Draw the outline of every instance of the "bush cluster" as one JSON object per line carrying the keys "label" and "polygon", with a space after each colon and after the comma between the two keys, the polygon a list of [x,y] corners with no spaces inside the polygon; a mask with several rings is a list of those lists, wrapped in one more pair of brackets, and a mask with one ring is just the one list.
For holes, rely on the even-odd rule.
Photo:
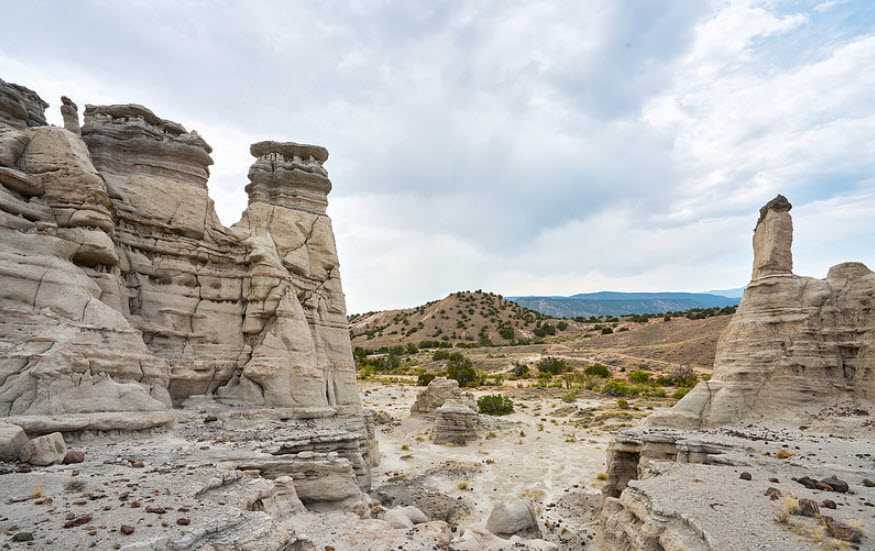
{"label": "bush cluster", "polygon": [[514,412],[514,402],[507,396],[499,394],[494,395],[487,395],[480,397],[477,401],[478,409],[480,413],[491,415],[506,415]]}
{"label": "bush cluster", "polygon": [[609,368],[604,365],[597,364],[585,367],[584,373],[589,376],[596,377],[611,378],[611,372]]}
{"label": "bush cluster", "polygon": [[569,367],[565,361],[559,358],[547,357],[542,359],[538,362],[537,367],[540,373],[546,373],[552,375],[557,375],[569,371]]}

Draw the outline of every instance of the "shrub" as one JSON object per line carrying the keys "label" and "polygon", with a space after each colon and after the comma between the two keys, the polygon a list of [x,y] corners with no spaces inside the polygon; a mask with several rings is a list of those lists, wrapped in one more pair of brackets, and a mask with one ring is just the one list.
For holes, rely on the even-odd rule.
{"label": "shrub", "polygon": [[680,387],[694,387],[698,379],[690,366],[683,365],[679,367],[672,373],[671,378],[674,385]]}
{"label": "shrub", "polygon": [[562,374],[570,369],[564,360],[557,358],[547,357],[540,360],[537,365],[538,369],[540,373],[547,373],[553,375]]}
{"label": "shrub", "polygon": [[604,335],[612,334],[613,333],[613,329],[609,327],[603,327],[601,330],[601,334]]}
{"label": "shrub", "polygon": [[646,384],[651,381],[650,374],[644,371],[637,370],[629,373],[628,377],[629,381],[638,384]]}
{"label": "shrub", "polygon": [[416,344],[414,343],[408,343],[406,346],[406,353],[409,354],[415,354],[418,352],[418,348]]}
{"label": "shrub", "polygon": [[473,366],[472,361],[459,352],[450,354],[447,370],[447,374],[448,378],[456,380],[461,387],[469,387],[476,386],[481,383],[481,378]]}
{"label": "shrub", "polygon": [[418,376],[417,381],[417,386],[427,386],[436,376],[435,374],[423,373]]}
{"label": "shrub", "polygon": [[450,352],[446,350],[438,350],[432,353],[432,359],[435,361],[448,360],[450,357]]}
{"label": "shrub", "polygon": [[573,388],[561,396],[562,401],[569,403],[573,402],[577,399],[578,395],[578,389]]}
{"label": "shrub", "polygon": [[640,389],[624,381],[616,380],[610,380],[602,388],[602,392],[610,396],[621,397],[636,396],[640,393]]}
{"label": "shrub", "polygon": [[559,323],[558,321],[556,328],[560,331],[564,331],[568,329],[568,323],[564,321],[560,321]]}
{"label": "shrub", "polygon": [[503,326],[498,330],[500,337],[506,340],[511,341],[515,338],[515,333],[513,327],[509,326]]}
{"label": "shrub", "polygon": [[589,376],[609,378],[612,375],[608,367],[603,365],[590,365],[585,368],[584,373]]}
{"label": "shrub", "polygon": [[477,401],[478,409],[480,413],[499,416],[513,413],[514,409],[513,401],[507,396],[499,394],[487,395],[480,397]]}
{"label": "shrub", "polygon": [[629,402],[626,400],[621,398],[617,400],[617,407],[620,409],[624,409],[624,410],[629,408]]}
{"label": "shrub", "polygon": [[527,378],[529,375],[529,369],[528,365],[520,363],[516,363],[513,368],[512,372],[515,377],[520,378]]}
{"label": "shrub", "polygon": [[550,335],[556,335],[556,327],[548,323],[543,323],[543,324],[535,328],[534,333],[537,337],[544,337]]}

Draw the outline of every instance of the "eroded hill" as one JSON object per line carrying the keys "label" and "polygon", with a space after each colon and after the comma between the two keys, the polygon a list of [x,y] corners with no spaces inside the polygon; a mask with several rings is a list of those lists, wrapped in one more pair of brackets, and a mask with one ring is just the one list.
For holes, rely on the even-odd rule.
{"label": "eroded hill", "polygon": [[354,346],[373,348],[426,341],[437,341],[454,345],[458,344],[491,346],[495,344],[528,343],[535,339],[557,334],[577,327],[575,322],[554,320],[512,302],[497,294],[477,290],[456,292],[440,300],[430,302],[414,308],[390,310],[354,315],[350,317],[350,329]]}

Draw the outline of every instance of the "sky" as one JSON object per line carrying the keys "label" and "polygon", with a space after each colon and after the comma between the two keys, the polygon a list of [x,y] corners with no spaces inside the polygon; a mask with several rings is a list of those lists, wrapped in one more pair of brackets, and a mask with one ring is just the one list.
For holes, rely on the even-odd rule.
{"label": "sky", "polygon": [[0,78],[30,87],[50,103],[48,121],[60,125],[59,98],[64,93],[80,104],[139,103],[200,133],[214,149],[209,188],[222,222],[233,225],[245,208],[249,144],[268,138],[324,145],[331,155],[326,165],[334,187],[329,199],[349,312],[412,306],[464,289],[484,289],[508,295],[564,295],[597,290],[694,291],[740,287],[751,277],[751,232],[760,206],[780,192],[793,202],[795,272],[823,278],[829,266],[852,259],[875,265],[875,3],[868,0],[751,0],[423,1],[353,0],[342,2],[142,0],[61,2],[0,0],[6,21],[0,40]]}

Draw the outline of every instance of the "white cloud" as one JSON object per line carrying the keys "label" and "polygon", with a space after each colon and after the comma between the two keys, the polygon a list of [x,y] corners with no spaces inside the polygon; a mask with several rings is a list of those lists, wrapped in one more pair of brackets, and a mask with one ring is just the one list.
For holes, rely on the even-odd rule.
{"label": "white cloud", "polygon": [[[580,3],[441,3],[329,2],[307,5],[267,1],[221,3],[206,11],[197,4],[168,1],[126,3],[86,2],[75,9],[25,2],[8,9],[11,19],[44,22],[24,29],[10,27],[0,39],[0,77],[33,87],[55,105],[63,92],[79,103],[138,102],[201,133],[214,148],[211,193],[224,223],[235,223],[244,207],[249,144],[265,138],[325,144],[332,153],[327,165],[335,187],[330,199],[350,311],[413,305],[461,288],[485,288],[508,294],[560,294],[602,289],[673,290],[738,287],[750,272],[750,233],[758,206],[780,191],[796,204],[798,271],[822,275],[830,263],[871,254],[875,156],[875,71],[875,41],[865,8],[846,1],[801,5],[780,0],[648,3],[608,0]],[[85,38],[80,31],[99,22],[103,31]],[[54,106],[50,120],[61,122]]]}

